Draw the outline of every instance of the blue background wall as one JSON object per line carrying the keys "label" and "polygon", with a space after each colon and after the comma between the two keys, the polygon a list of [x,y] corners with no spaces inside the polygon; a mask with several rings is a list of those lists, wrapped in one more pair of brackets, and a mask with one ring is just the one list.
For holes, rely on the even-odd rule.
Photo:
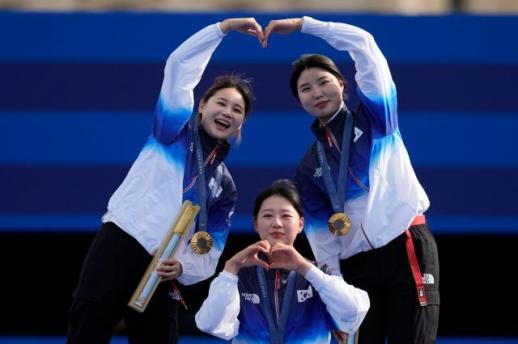
{"label": "blue background wall", "polygon": [[[152,113],[161,82],[164,61],[171,50],[200,27],[224,18],[220,15],[108,14],[58,14],[0,13],[1,46],[0,51],[0,159],[1,171],[0,228],[22,230],[96,230],[110,194],[118,185],[149,134]],[[362,26],[374,35],[390,63],[399,92],[401,130],[419,176],[431,198],[430,221],[436,233],[518,233],[518,207],[512,198],[518,190],[518,157],[515,150],[518,145],[518,106],[516,81],[518,77],[518,19],[514,17],[473,17],[469,16],[419,17],[320,15],[322,19],[348,22]],[[253,117],[245,127],[242,146],[233,151],[228,162],[240,187],[241,200],[236,225],[236,230],[247,230],[251,201],[257,190],[277,176],[289,176],[312,139],[308,128],[311,118],[301,111],[288,90],[289,63],[303,52],[323,52],[339,60],[351,82],[354,69],[348,57],[334,51],[320,40],[306,35],[274,36],[268,49],[263,49],[250,37],[231,33],[219,47],[198,90],[202,90],[220,71],[245,72],[255,79],[257,100]],[[267,24],[269,17],[259,15],[260,22]],[[353,104],[355,92],[350,91]]]}
{"label": "blue background wall", "polygon": [[[199,28],[230,16],[254,15],[265,26],[269,19],[284,17],[246,13],[199,14],[115,13],[42,13],[0,12],[0,239],[3,243],[7,272],[37,281],[52,276],[54,294],[59,293],[61,309],[66,309],[87,246],[98,227],[109,197],[122,180],[149,134],[152,113],[161,83],[164,62],[170,51]],[[314,14],[318,19],[348,22],[362,27],[372,33],[388,60],[398,89],[401,130],[418,176],[432,201],[428,219],[440,245],[443,274],[443,300],[442,331],[455,334],[482,331],[476,324],[487,324],[487,316],[499,317],[489,331],[518,335],[516,316],[509,318],[502,304],[484,298],[499,292],[505,281],[494,281],[505,273],[518,237],[518,206],[515,199],[518,189],[518,86],[518,17],[444,16],[405,17],[401,16]],[[230,247],[243,237],[250,238],[250,215],[253,199],[257,192],[276,178],[292,176],[297,163],[312,139],[309,129],[311,118],[303,113],[289,92],[288,81],[291,61],[303,53],[321,52],[337,60],[351,84],[350,101],[355,104],[353,65],[348,57],[333,50],[322,41],[308,35],[272,36],[269,49],[262,49],[253,38],[231,32],[218,48],[196,93],[198,97],[215,76],[223,72],[245,73],[254,78],[256,100],[252,117],[245,127],[241,146],[231,152],[228,163],[239,188],[240,197]],[[18,270],[16,259],[31,264],[36,254],[45,267],[35,275]],[[473,301],[481,298],[485,314],[472,313]],[[5,331],[16,331],[16,325],[7,323]],[[466,288],[454,287],[457,283],[465,283]],[[491,265],[491,272],[487,271],[483,264]],[[501,303],[517,302],[503,298]],[[18,292],[31,293],[28,287]]]}

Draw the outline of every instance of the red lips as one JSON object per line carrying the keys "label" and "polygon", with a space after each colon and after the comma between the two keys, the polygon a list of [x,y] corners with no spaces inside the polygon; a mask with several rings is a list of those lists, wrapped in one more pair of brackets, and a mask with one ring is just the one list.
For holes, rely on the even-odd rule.
{"label": "red lips", "polygon": [[269,234],[271,235],[269,236],[271,236],[276,239],[280,239],[284,237],[286,234],[282,232],[273,232]]}
{"label": "red lips", "polygon": [[320,109],[324,109],[322,108],[326,107],[329,102],[330,101],[325,100],[327,101],[322,101],[315,104],[315,108],[316,107]]}

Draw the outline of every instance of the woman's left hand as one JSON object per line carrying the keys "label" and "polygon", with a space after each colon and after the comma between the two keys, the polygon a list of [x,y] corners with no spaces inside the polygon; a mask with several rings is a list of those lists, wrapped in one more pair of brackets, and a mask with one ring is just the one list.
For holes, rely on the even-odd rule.
{"label": "woman's left hand", "polygon": [[158,275],[164,280],[170,280],[175,279],[183,273],[183,269],[181,263],[172,258],[170,259],[166,259],[162,260],[157,264],[156,269]]}
{"label": "woman's left hand", "polygon": [[289,34],[293,32],[301,29],[303,22],[303,18],[285,18],[287,19],[271,20],[269,23],[264,32],[263,41],[262,39],[261,44],[265,49],[268,44],[268,40],[271,33],[285,34]]}
{"label": "woman's left hand", "polygon": [[270,269],[274,269],[279,268],[287,270],[293,270],[303,275],[310,269],[312,264],[305,259],[292,245],[288,245],[283,243],[275,243],[272,247],[269,253]]}

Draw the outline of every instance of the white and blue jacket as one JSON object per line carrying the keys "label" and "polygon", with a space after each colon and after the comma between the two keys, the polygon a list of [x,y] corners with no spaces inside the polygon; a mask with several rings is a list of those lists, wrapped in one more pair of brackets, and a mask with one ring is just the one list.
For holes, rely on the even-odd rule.
{"label": "white and blue jacket", "polygon": [[[163,81],[153,120],[152,132],[145,145],[122,183],[109,200],[108,209],[103,218],[103,222],[113,222],[134,238],[151,254],[155,252],[170,228],[184,200],[189,200],[199,205],[196,178],[196,161],[193,150],[193,112],[194,100],[193,89],[199,82],[212,54],[225,35],[217,23],[201,30],[182,43],[167,59]],[[207,229],[214,239],[214,246],[208,254],[196,255],[186,243],[193,236],[195,224],[189,229],[175,257],[182,263],[183,273],[178,279],[182,284],[193,284],[213,275],[219,258],[224,248],[237,196],[235,185],[223,161],[229,149],[228,143],[219,144],[200,127],[200,137],[204,160],[218,147],[216,157],[207,164],[205,171],[207,186]]]}
{"label": "white and blue jacket", "polygon": [[[207,297],[195,318],[198,329],[226,340],[233,339],[232,343],[245,343],[249,344],[260,343],[331,343],[331,330],[337,329],[347,333],[354,333],[359,327],[365,316],[370,305],[367,293],[346,283],[341,276],[329,275],[314,266],[303,276],[295,272],[283,271],[283,282],[279,293],[281,306],[279,318],[285,313],[285,326],[278,326],[274,302],[274,282],[275,270],[266,271],[261,267],[242,268],[237,276],[223,270],[212,282]],[[264,296],[258,276],[258,269],[264,272],[266,284],[266,293]]]}
{"label": "white and blue jacket", "polygon": [[[398,127],[397,95],[387,62],[373,38],[369,33],[357,27],[343,23],[323,22],[305,16],[301,32],[322,38],[337,50],[347,51],[355,64],[356,72],[357,91],[360,101],[359,107],[353,113],[354,121],[347,179],[345,210],[352,220],[352,229],[346,236],[335,236],[328,231],[327,222],[333,211],[326,189],[316,151],[316,141],[308,150],[298,168],[295,181],[301,195],[305,217],[305,231],[318,264],[328,264],[334,271],[339,271],[339,261],[360,252],[383,246],[404,232],[409,226],[415,216],[424,213],[429,206],[428,198],[416,177]],[[342,142],[345,115],[345,105],[331,119],[324,127],[320,127],[316,120],[312,127],[316,140],[322,141],[335,185],[337,184],[340,155],[335,145],[329,145],[333,138],[338,142]]]}

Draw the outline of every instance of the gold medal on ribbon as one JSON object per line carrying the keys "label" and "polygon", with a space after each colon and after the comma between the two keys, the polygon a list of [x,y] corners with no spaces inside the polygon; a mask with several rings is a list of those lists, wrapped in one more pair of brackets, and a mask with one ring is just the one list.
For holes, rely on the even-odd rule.
{"label": "gold medal on ribbon", "polygon": [[192,249],[196,254],[200,254],[200,255],[208,253],[211,249],[213,245],[213,240],[211,236],[208,232],[204,231],[197,231],[192,237],[190,243],[190,245]]}
{"label": "gold medal on ribbon", "polygon": [[329,218],[328,223],[328,227],[331,233],[338,236],[343,236],[347,234],[351,228],[352,225],[351,220],[347,214],[345,213],[335,213]]}

